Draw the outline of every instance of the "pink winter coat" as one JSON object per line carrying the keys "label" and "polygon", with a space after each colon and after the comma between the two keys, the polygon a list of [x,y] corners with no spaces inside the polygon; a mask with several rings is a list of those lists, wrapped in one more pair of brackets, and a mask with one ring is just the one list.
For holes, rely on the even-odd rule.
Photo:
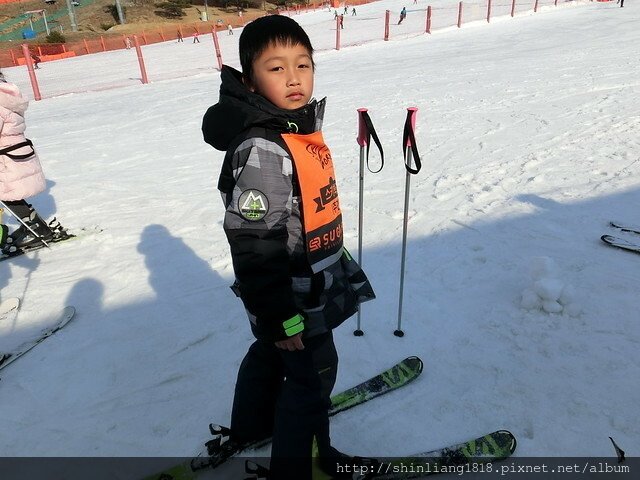
{"label": "pink winter coat", "polygon": [[[46,183],[38,157],[31,146],[25,146],[0,155],[0,200],[7,201],[21,200],[32,196],[41,192],[45,189]],[[13,84],[0,81],[0,151],[12,146],[26,141],[24,133],[26,127],[24,118],[24,114],[28,106],[28,101],[21,95],[17,86]],[[12,159],[9,155],[27,157]]]}

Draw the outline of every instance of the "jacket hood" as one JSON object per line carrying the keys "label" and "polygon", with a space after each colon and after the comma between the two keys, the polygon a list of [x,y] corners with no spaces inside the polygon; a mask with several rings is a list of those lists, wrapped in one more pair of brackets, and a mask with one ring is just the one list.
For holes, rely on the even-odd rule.
{"label": "jacket hood", "polygon": [[265,98],[258,94],[251,92],[242,81],[242,74],[233,68],[225,65],[222,69],[221,74],[220,97],[219,102],[208,109],[203,118],[202,130],[205,142],[211,145],[218,150],[226,151],[233,140],[244,131],[253,127],[262,127],[285,133],[297,133],[308,134],[320,129],[322,121],[326,99],[319,101],[313,100],[308,104],[295,110],[287,110],[278,108]]}

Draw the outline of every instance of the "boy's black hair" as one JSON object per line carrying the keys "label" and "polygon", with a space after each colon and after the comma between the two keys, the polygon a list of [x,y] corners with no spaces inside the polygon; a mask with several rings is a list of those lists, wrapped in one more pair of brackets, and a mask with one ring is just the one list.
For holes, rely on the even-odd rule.
{"label": "boy's black hair", "polygon": [[297,22],[288,17],[280,15],[269,15],[255,20],[245,26],[239,40],[239,54],[244,80],[251,82],[253,78],[253,63],[271,44],[296,45],[301,45],[307,49],[312,59],[312,64],[315,68],[313,61],[313,48],[307,34]]}

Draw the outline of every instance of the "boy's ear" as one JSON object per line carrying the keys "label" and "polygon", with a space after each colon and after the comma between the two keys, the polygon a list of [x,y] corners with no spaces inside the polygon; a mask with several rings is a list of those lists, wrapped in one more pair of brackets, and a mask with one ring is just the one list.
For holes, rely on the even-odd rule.
{"label": "boy's ear", "polygon": [[242,77],[242,81],[249,91],[254,92],[255,92],[255,89],[250,80],[243,75]]}

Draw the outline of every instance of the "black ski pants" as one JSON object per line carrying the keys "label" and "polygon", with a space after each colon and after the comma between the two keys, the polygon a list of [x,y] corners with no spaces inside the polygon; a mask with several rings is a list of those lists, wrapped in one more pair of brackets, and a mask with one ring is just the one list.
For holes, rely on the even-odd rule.
{"label": "black ski pants", "polygon": [[315,436],[320,456],[328,455],[330,444],[328,410],[330,406],[330,395],[336,380],[338,360],[332,334],[329,332],[303,340],[305,350],[291,351],[279,349],[272,343],[258,340],[252,344],[240,367],[236,384],[231,423],[232,439],[242,442],[273,436],[270,468],[272,480],[310,480],[312,473],[312,444]]}

